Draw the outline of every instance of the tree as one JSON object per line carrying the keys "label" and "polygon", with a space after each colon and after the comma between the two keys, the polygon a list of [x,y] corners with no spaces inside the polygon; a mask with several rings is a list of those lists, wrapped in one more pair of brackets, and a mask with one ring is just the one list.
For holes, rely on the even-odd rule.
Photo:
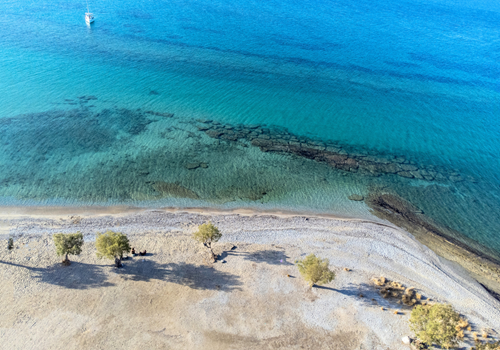
{"label": "tree", "polygon": [[332,281],[335,277],[335,273],[329,269],[329,259],[321,259],[317,257],[313,254],[309,254],[304,260],[300,260],[296,262],[299,271],[305,280],[309,282],[309,283],[312,288],[315,284],[320,285],[328,283]]}
{"label": "tree", "polygon": [[451,305],[445,304],[434,304],[432,305],[418,305],[412,310],[410,320],[410,328],[422,342],[432,345],[434,343],[443,348],[449,349],[458,346],[458,338],[460,317],[458,313],[453,309]]}
{"label": "tree", "polygon": [[74,255],[78,255],[81,253],[83,244],[84,242],[82,233],[78,232],[77,233],[69,234],[58,233],[53,235],[53,240],[56,247],[56,254],[59,256],[65,255],[65,258],[62,262],[65,266],[70,264],[68,257],[69,254]]}
{"label": "tree", "polygon": [[109,230],[104,233],[97,233],[96,241],[97,255],[98,258],[106,258],[115,260],[115,267],[121,267],[122,265],[123,252],[128,252],[131,248],[127,236],[119,232],[114,232]]}
{"label": "tree", "polygon": [[193,233],[193,238],[197,241],[201,242],[206,247],[210,249],[212,258],[215,262],[216,257],[212,249],[212,243],[218,241],[222,236],[218,228],[214,226],[211,222],[209,222],[199,226],[197,231]]}

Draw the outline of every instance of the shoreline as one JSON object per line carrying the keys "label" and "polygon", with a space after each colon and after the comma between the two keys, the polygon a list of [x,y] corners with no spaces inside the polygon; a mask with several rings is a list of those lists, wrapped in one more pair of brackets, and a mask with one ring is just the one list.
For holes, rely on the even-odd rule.
{"label": "shoreline", "polygon": [[[61,216],[81,217],[85,218],[113,216],[118,218],[150,212],[162,212],[174,214],[195,214],[205,216],[235,215],[245,217],[266,217],[289,218],[299,217],[343,221],[363,224],[376,225],[393,229],[406,233],[410,233],[418,242],[430,249],[439,256],[450,262],[457,264],[466,270],[468,274],[478,282],[491,296],[500,301],[500,264],[490,257],[479,254],[475,248],[469,247],[453,238],[436,232],[428,227],[423,227],[416,224],[396,210],[396,215],[389,215],[373,205],[374,195],[365,200],[372,210],[372,215],[381,221],[362,218],[349,217],[326,213],[321,213],[287,210],[271,210],[252,208],[223,209],[207,207],[163,207],[155,208],[128,206],[121,205],[111,206],[0,206],[0,234],[7,234],[10,225],[3,224],[2,221],[31,218],[62,219]],[[409,202],[402,205],[413,210]]]}

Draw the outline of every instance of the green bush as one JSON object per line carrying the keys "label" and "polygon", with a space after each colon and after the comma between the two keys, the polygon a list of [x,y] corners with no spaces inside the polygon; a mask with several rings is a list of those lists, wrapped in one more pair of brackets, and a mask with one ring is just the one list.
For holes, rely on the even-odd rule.
{"label": "green bush", "polygon": [[66,265],[70,264],[68,257],[69,254],[74,255],[78,255],[81,253],[83,244],[84,242],[83,238],[83,234],[79,232],[72,234],[67,234],[59,233],[53,235],[53,240],[56,247],[56,254],[59,256],[65,255],[65,258],[62,263]]}
{"label": "green bush", "polygon": [[453,309],[451,305],[443,304],[435,304],[433,305],[418,305],[412,310],[410,320],[410,327],[412,331],[414,331],[418,339],[427,344],[431,345],[435,343],[443,348],[449,349],[458,346],[458,333],[460,318],[459,314]]}
{"label": "green bush", "polygon": [[14,248],[14,244],[13,239],[11,236],[8,240],[8,245],[7,247],[9,251],[13,249]]}
{"label": "green bush", "polygon": [[325,284],[331,282],[335,277],[335,273],[329,269],[329,259],[321,259],[317,257],[313,254],[311,254],[304,259],[296,262],[299,271],[303,277],[310,285],[312,288],[315,284],[320,285]]}
{"label": "green bush", "polygon": [[476,341],[475,347],[472,348],[472,350],[500,350],[500,341],[495,341],[482,344],[480,341]]}
{"label": "green bush", "polygon": [[215,255],[212,249],[212,243],[218,241],[222,236],[222,234],[217,227],[210,222],[198,226],[198,231],[193,233],[193,238],[197,241],[203,243],[204,246],[210,249],[213,258],[215,261]]}
{"label": "green bush", "polygon": [[96,241],[97,257],[102,258],[114,259],[116,268],[122,266],[121,262],[123,257],[123,253],[130,251],[131,248],[127,236],[119,232],[114,232],[109,230],[104,233],[97,233]]}

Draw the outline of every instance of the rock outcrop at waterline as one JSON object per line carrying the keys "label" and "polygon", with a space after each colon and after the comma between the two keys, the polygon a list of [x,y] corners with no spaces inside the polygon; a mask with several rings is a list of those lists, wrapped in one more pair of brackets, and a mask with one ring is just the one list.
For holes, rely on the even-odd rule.
{"label": "rock outcrop at waterline", "polygon": [[498,299],[500,292],[500,261],[497,257],[485,253],[486,248],[474,247],[474,242],[456,231],[438,224],[428,217],[418,208],[410,202],[392,193],[372,191],[365,200],[366,204],[372,209],[373,214],[382,219],[387,220],[399,227],[403,228],[412,234],[418,241],[432,249],[436,253],[448,260],[456,262],[470,272],[475,279],[494,297]]}
{"label": "rock outcrop at waterline", "polygon": [[394,175],[406,178],[428,181],[442,181],[460,182],[465,180],[476,181],[471,177],[464,177],[454,170],[438,169],[433,166],[419,166],[402,156],[390,156],[365,153],[353,150],[334,142],[326,142],[292,134],[283,128],[267,128],[256,125],[240,125],[236,126],[226,125],[209,120],[200,122],[199,130],[204,132],[210,137],[216,139],[235,142],[239,140],[245,140],[258,147],[264,152],[286,153],[324,163],[343,171],[371,176]]}

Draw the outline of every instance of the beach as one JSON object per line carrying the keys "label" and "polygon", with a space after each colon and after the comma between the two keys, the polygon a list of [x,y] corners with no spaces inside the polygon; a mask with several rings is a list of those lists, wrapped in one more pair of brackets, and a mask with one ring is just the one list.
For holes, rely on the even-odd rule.
{"label": "beach", "polygon": [[[371,278],[382,277],[414,288],[429,302],[449,303],[471,323],[474,332],[489,328],[492,337],[500,327],[500,303],[460,266],[442,258],[415,239],[413,235],[386,221],[375,222],[345,218],[323,217],[283,212],[270,213],[249,210],[227,211],[203,209],[143,209],[122,207],[100,208],[19,208],[3,208],[0,218],[2,237],[14,236],[15,250],[1,250],[0,265],[2,300],[1,337],[10,349],[46,348],[65,349],[149,346],[154,348],[195,349],[202,347],[209,349],[408,349],[401,341],[402,337],[412,335],[407,324],[411,308],[381,296]],[[129,257],[121,269],[113,268],[112,261],[96,259],[94,246],[95,234],[109,229],[125,233],[136,250],[147,250],[147,256]],[[330,284],[310,289],[293,263],[311,253],[328,259],[337,276]],[[85,242],[82,255],[69,257],[73,264],[67,267],[61,265],[51,238],[53,233],[77,231],[84,233]],[[190,237],[197,225],[208,221],[219,227],[223,235],[213,248],[220,258],[216,263],[209,262],[207,249]],[[466,332],[465,344],[473,344],[470,332]]]}

